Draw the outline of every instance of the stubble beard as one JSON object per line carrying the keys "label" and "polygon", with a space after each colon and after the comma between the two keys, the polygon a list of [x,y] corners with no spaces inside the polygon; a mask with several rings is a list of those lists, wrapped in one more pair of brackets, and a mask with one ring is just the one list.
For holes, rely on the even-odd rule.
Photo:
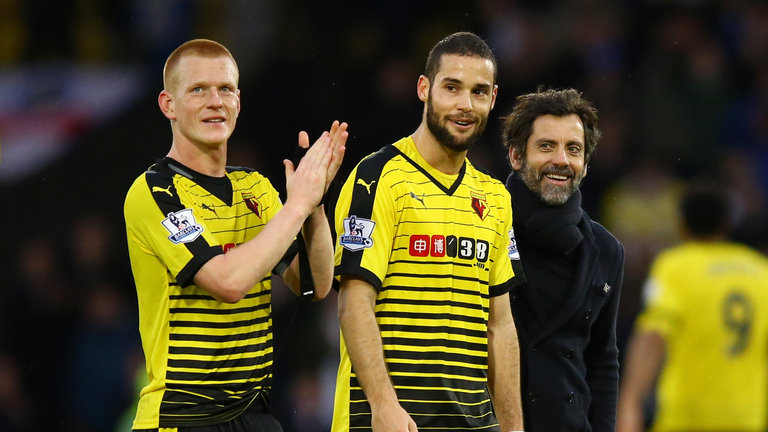
{"label": "stubble beard", "polygon": [[[565,204],[568,200],[578,189],[584,177],[583,174],[577,176],[571,168],[567,168],[559,169],[552,167],[545,170],[540,173],[528,164],[524,157],[519,174],[524,183],[545,205],[556,206]],[[545,175],[552,173],[571,176],[571,182],[561,186],[549,184],[542,185],[542,180]]]}
{"label": "stubble beard", "polygon": [[487,117],[476,117],[477,121],[475,131],[464,140],[452,134],[448,129],[440,123],[440,118],[433,108],[430,94],[427,105],[427,126],[429,130],[441,145],[455,152],[463,152],[469,150],[480,138],[484,132],[487,124]]}

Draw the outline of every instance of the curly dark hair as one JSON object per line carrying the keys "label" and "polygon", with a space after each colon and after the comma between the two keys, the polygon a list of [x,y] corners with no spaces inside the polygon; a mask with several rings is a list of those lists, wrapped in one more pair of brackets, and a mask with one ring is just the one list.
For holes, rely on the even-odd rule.
{"label": "curly dark hair", "polygon": [[598,111],[588,100],[584,99],[581,93],[572,88],[559,90],[553,89],[544,90],[540,88],[537,92],[518,96],[512,111],[509,115],[502,118],[502,141],[505,148],[514,148],[521,156],[525,155],[527,138],[531,135],[533,122],[539,117],[548,114],[560,117],[575,114],[581,119],[585,132],[585,163],[588,163],[602,134],[598,127]]}

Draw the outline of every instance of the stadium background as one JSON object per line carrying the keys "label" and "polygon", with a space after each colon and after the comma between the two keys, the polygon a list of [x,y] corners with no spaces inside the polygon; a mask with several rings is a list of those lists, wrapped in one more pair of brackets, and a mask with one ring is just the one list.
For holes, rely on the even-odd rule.
{"label": "stadium background", "polygon": [[[219,40],[231,49],[241,68],[242,112],[230,146],[230,164],[256,167],[284,191],[282,159],[293,154],[298,130],[307,130],[314,138],[335,119],[349,121],[351,133],[342,178],[361,157],[413,131],[420,121],[421,104],[415,96],[415,84],[431,44],[458,29],[474,31],[487,40],[499,59],[499,97],[485,136],[469,157],[502,179],[509,171],[498,133],[499,117],[508,112],[516,95],[543,87],[576,87],[599,107],[604,135],[583,186],[586,210],[618,236],[628,251],[618,334],[622,347],[640,303],[640,291],[649,261],[658,250],[677,241],[675,201],[685,183],[700,177],[731,187],[735,200],[736,238],[768,252],[767,196],[768,186],[768,4],[758,0],[598,0],[462,1],[312,2],[265,0],[116,0],[0,0],[0,220],[3,226],[0,289],[0,431],[127,431],[144,364],[138,337],[136,302],[125,242],[122,209],[124,195],[134,178],[170,147],[170,130],[156,103],[164,57],[182,41],[200,36]],[[274,406],[287,432],[328,430],[338,344],[335,295],[320,304],[302,305],[278,289],[274,299],[279,356]]]}

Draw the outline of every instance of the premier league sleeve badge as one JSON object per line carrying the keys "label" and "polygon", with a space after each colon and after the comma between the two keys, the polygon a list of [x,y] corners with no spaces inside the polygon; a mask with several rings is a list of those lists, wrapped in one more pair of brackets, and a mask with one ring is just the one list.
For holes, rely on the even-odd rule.
{"label": "premier league sleeve badge", "polygon": [[353,252],[372,247],[373,243],[371,236],[376,223],[368,219],[359,218],[352,214],[350,217],[344,219],[343,223],[344,233],[339,239],[341,246]]}
{"label": "premier league sleeve badge", "polygon": [[198,238],[203,231],[203,227],[196,223],[192,209],[183,209],[179,211],[168,213],[167,217],[162,221],[162,225],[171,233],[168,237],[174,244],[187,243],[191,242]]}

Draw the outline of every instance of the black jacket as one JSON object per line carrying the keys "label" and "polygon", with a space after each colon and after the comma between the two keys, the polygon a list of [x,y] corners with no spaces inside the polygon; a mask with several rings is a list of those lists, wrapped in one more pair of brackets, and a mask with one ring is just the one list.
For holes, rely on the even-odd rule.
{"label": "black jacket", "polygon": [[522,266],[527,281],[512,292],[510,299],[520,341],[521,365],[521,381],[526,432],[614,431],[618,388],[618,350],[616,344],[616,324],[620,289],[623,277],[624,248],[614,236],[598,223],[592,222],[584,211],[578,226],[584,237],[576,249],[579,259],[572,289],[565,297],[563,306],[550,318],[543,318],[542,296],[534,295],[538,281],[529,279],[533,271],[524,271],[535,266],[547,266],[546,255],[531,254],[545,259],[526,259],[526,249],[532,246],[517,242]]}

